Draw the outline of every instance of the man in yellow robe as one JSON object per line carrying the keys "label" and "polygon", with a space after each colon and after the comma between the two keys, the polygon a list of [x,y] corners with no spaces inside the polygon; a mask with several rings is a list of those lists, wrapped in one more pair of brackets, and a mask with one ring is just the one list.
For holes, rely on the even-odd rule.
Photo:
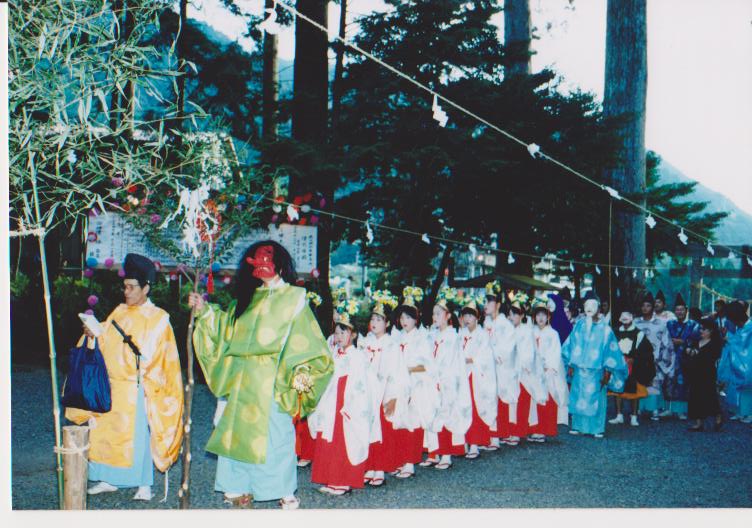
{"label": "man in yellow robe", "polygon": [[[125,302],[117,307],[102,324],[104,330],[98,338],[107,369],[112,393],[112,409],[106,413],[98,413],[72,408],[66,408],[66,418],[78,424],[88,423],[90,428],[89,479],[99,482],[87,490],[90,495],[115,491],[120,488],[138,487],[134,500],[152,500],[153,466],[165,473],[177,459],[183,436],[183,387],[177,346],[167,312],[155,306],[148,298],[149,291],[156,278],[156,268],[148,258],[135,254],[127,254],[124,264],[125,276],[123,281]],[[115,323],[130,337],[140,352],[139,358],[116,328]],[[90,339],[94,334],[85,326],[84,332]]]}

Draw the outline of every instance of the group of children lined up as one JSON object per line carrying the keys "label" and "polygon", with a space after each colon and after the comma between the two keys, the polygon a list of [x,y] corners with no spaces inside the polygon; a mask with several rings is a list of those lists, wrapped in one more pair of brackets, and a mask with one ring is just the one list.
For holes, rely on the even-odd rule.
{"label": "group of children lined up", "polygon": [[[355,488],[383,485],[387,473],[404,480],[414,476],[417,465],[445,471],[452,466],[452,457],[478,458],[481,450],[495,451],[502,443],[513,447],[523,439],[537,443],[557,434],[557,424],[567,424],[569,394],[561,344],[564,338],[549,324],[557,306],[552,299],[534,299],[530,308],[526,294],[519,294],[512,299],[508,317],[500,313],[503,300],[499,283],[490,283],[484,297],[463,303],[456,314],[452,305],[457,293],[450,289],[442,289],[433,308],[431,328],[421,327],[417,305],[424,293],[418,288],[405,288],[401,305],[389,292],[373,292],[368,335],[360,336],[351,319],[358,307],[354,301],[340,301],[335,317],[335,331],[329,340],[335,367],[334,375],[313,413],[296,424],[299,467],[312,463],[311,478],[323,494],[342,495]],[[481,328],[481,310],[486,314]],[[558,314],[565,317],[560,304]]]}

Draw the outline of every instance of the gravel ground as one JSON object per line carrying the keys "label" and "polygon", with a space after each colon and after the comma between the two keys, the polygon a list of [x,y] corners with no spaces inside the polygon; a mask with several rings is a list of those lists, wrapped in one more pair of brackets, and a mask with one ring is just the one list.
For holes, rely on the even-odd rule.
{"label": "gravel ground", "polygon": [[[363,490],[341,497],[322,496],[310,481],[310,468],[299,469],[299,494],[304,508],[536,508],[752,507],[752,426],[733,422],[726,424],[722,433],[687,433],[687,422],[671,419],[655,424],[644,417],[639,428],[608,425],[606,439],[568,436],[565,427],[560,427],[560,436],[544,444],[521,444],[515,448],[505,447],[474,460],[457,459],[449,471],[418,468],[415,478],[402,481],[389,477],[385,486]],[[12,366],[12,505],[14,509],[56,509],[57,495],[53,452],[54,440],[49,377],[47,369]],[[192,508],[223,509],[221,494],[213,492],[216,459],[203,450],[210,433],[215,400],[205,386],[198,386],[195,394],[193,421]],[[169,473],[170,491],[167,503],[159,503],[163,490],[163,475],[155,471],[155,499],[147,503],[130,500],[135,490],[123,490],[89,498],[88,509],[172,509],[178,507],[177,492],[181,470],[179,462]],[[255,508],[277,508],[276,502],[255,503]]]}

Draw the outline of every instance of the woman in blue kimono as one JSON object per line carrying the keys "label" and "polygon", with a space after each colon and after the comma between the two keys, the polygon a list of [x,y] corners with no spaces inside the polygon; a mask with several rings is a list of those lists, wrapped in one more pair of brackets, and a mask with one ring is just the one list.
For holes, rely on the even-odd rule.
{"label": "woman in blue kimono", "polygon": [[586,298],[584,307],[585,317],[575,323],[574,328],[562,347],[562,357],[568,368],[568,373],[571,379],[569,410],[572,415],[571,435],[591,434],[596,438],[603,438],[606,423],[607,391],[618,393],[623,391],[628,369],[608,321],[603,318],[597,319],[599,302],[591,292]]}

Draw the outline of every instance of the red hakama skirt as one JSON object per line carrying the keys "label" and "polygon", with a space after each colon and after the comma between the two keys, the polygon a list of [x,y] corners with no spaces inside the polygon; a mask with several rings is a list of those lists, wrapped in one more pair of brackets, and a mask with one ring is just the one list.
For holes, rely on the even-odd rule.
{"label": "red hakama skirt", "polygon": [[531,427],[528,422],[531,400],[531,396],[520,383],[520,392],[517,403],[516,424],[510,423],[509,418],[509,405],[499,399],[497,422],[497,431],[493,436],[504,438],[515,436],[521,438],[531,434]]}
{"label": "red hakama skirt", "polygon": [[400,446],[397,433],[393,427],[391,422],[386,419],[384,412],[383,406],[380,406],[380,416],[382,440],[371,444],[369,450],[369,457],[366,464],[367,470],[390,472],[394,471],[406,462],[399,460],[398,451],[400,450]]}
{"label": "red hakama skirt", "polygon": [[421,427],[412,431],[405,429],[392,429],[395,448],[394,451],[394,462],[400,467],[407,463],[417,464],[422,461],[424,431]]}
{"label": "red hakama skirt", "polygon": [[439,455],[449,455],[460,456],[465,454],[465,448],[464,444],[454,445],[452,443],[452,433],[444,427],[438,434],[438,440],[439,446],[437,450],[429,453],[430,458]]}
{"label": "red hakama skirt", "polygon": [[344,403],[344,395],[347,377],[346,375],[338,379],[334,429],[331,443],[323,439],[321,433],[317,433],[311,478],[312,482],[332,486],[348,486],[352,488],[364,488],[364,476],[366,469],[366,461],[354,466],[349,462],[344,435],[343,418],[340,412]]}
{"label": "red hakama skirt", "polygon": [[465,436],[466,443],[470,445],[475,445],[486,446],[490,444],[491,436],[491,431],[489,427],[482,419],[478,413],[473,390],[473,377],[471,373],[469,378],[471,398],[472,400],[472,422]]}
{"label": "red hakama skirt", "polygon": [[304,418],[297,421],[295,425],[296,439],[296,453],[299,459],[306,460],[313,460],[315,449],[315,441],[311,436],[309,428],[307,423],[307,419]]}
{"label": "red hakama skirt", "polygon": [[549,398],[545,405],[537,405],[538,423],[536,426],[532,426],[531,430],[531,434],[542,434],[548,436],[557,436],[558,432],[557,426],[558,412],[558,406],[553,398],[549,393]]}

